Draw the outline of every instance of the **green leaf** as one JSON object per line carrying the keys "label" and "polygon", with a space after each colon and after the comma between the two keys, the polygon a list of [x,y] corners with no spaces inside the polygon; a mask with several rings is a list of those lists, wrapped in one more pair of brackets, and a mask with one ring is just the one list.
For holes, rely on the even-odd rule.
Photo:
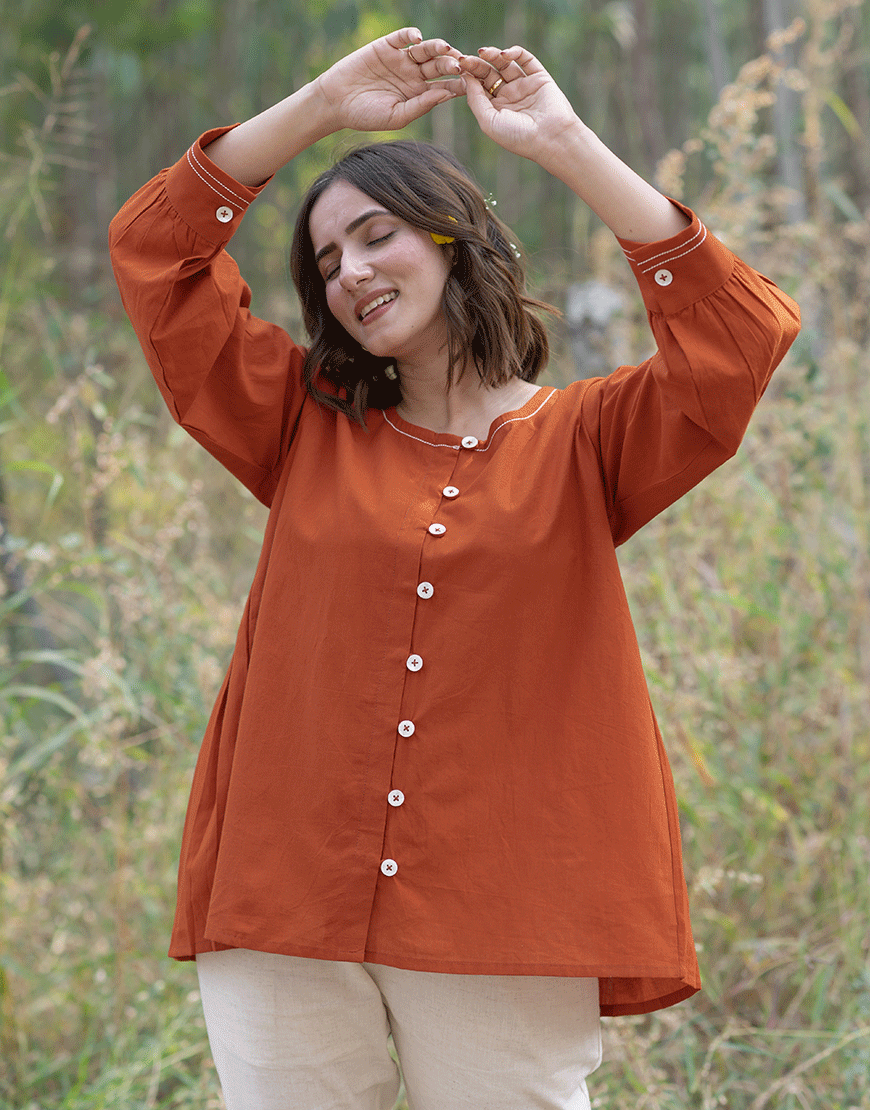
{"label": "green leaf", "polygon": [[73,700],[53,689],[25,684],[13,684],[0,689],[0,698],[9,701],[16,699],[31,699],[35,701],[52,704],[68,713],[78,722],[83,718],[83,710]]}
{"label": "green leaf", "polygon": [[823,95],[825,102],[832,110],[848,133],[854,138],[860,139],[864,138],[863,130],[851,110],[838,94],[828,89]]}

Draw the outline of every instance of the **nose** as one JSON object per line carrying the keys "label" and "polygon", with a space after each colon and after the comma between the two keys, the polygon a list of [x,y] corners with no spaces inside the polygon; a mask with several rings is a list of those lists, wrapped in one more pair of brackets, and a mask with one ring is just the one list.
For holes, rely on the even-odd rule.
{"label": "nose", "polygon": [[355,289],[364,281],[369,279],[373,274],[372,266],[360,255],[352,252],[345,251],[342,255],[340,265],[340,284],[347,290],[351,291]]}

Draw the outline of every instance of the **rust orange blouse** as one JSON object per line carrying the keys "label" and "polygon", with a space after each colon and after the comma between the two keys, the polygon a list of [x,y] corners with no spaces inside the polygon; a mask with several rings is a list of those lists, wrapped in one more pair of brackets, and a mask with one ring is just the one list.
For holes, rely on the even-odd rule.
{"label": "rust orange blouse", "polygon": [[113,222],[110,235],[115,271],[125,305],[172,416],[271,509],[260,559],[232,657],[196,765],[181,853],[178,902],[170,955],[188,960],[199,951],[235,947],[436,972],[599,977],[602,1015],[644,1013],[676,1003],[699,989],[672,778],[649,698],[614,548],[734,453],[770,375],[798,331],[798,308],[770,282],[736,258],[695,217],[689,229],[664,242],[622,244],[639,284],[659,350],[648,362],[560,389],[544,387],[521,408],[494,419],[484,442],[413,426],[392,410],[370,410],[366,429],[314,403],[301,384],[302,351],[283,330],[249,313],[250,292],[225,248],[255,193],[221,172],[202,151],[218,128],[131,197]]}

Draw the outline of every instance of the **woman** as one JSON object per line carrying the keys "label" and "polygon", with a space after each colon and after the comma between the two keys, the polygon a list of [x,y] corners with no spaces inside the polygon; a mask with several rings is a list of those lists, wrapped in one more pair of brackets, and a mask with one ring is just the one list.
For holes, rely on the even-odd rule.
{"label": "woman", "polygon": [[[406,27],[351,54],[284,101],[239,127],[209,132],[125,205],[110,230],[115,268],[126,306],[172,415],[271,509],[264,545],[229,670],[203,741],[185,827],[171,956],[197,961],[208,1031],[229,1110],[391,1108],[400,1082],[386,1043],[391,1031],[413,1109],[589,1107],[585,1078],[600,1062],[599,1015],[642,1013],[674,1004],[699,990],[672,781],[650,704],[614,548],[735,452],[760,393],[797,332],[797,306],[717,242],[689,209],[668,200],[636,176],[585,127],[539,62],[521,47],[470,56]],[[660,349],[647,363],[559,390],[534,384],[548,352],[510,237],[456,161],[423,144],[379,144],[354,153],[317,180],[302,205],[291,260],[312,343],[308,352],[248,311],[249,292],[224,249],[247,207],[274,171],[313,142],[345,126],[361,131],[396,129],[461,94],[486,135],[564,180],[616,233],[638,281]]]}

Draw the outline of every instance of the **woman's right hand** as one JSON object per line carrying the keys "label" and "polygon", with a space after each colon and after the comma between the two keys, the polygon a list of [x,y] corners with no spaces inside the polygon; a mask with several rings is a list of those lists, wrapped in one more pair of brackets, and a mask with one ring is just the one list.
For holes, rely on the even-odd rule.
{"label": "woman's right hand", "polygon": [[[424,40],[418,28],[406,26],[368,44],[343,58],[319,76],[313,84],[324,99],[330,120],[335,130],[349,128],[359,131],[389,131],[402,129],[437,105],[465,93],[458,60],[463,55],[441,38]],[[455,76],[457,80],[436,80]]]}

